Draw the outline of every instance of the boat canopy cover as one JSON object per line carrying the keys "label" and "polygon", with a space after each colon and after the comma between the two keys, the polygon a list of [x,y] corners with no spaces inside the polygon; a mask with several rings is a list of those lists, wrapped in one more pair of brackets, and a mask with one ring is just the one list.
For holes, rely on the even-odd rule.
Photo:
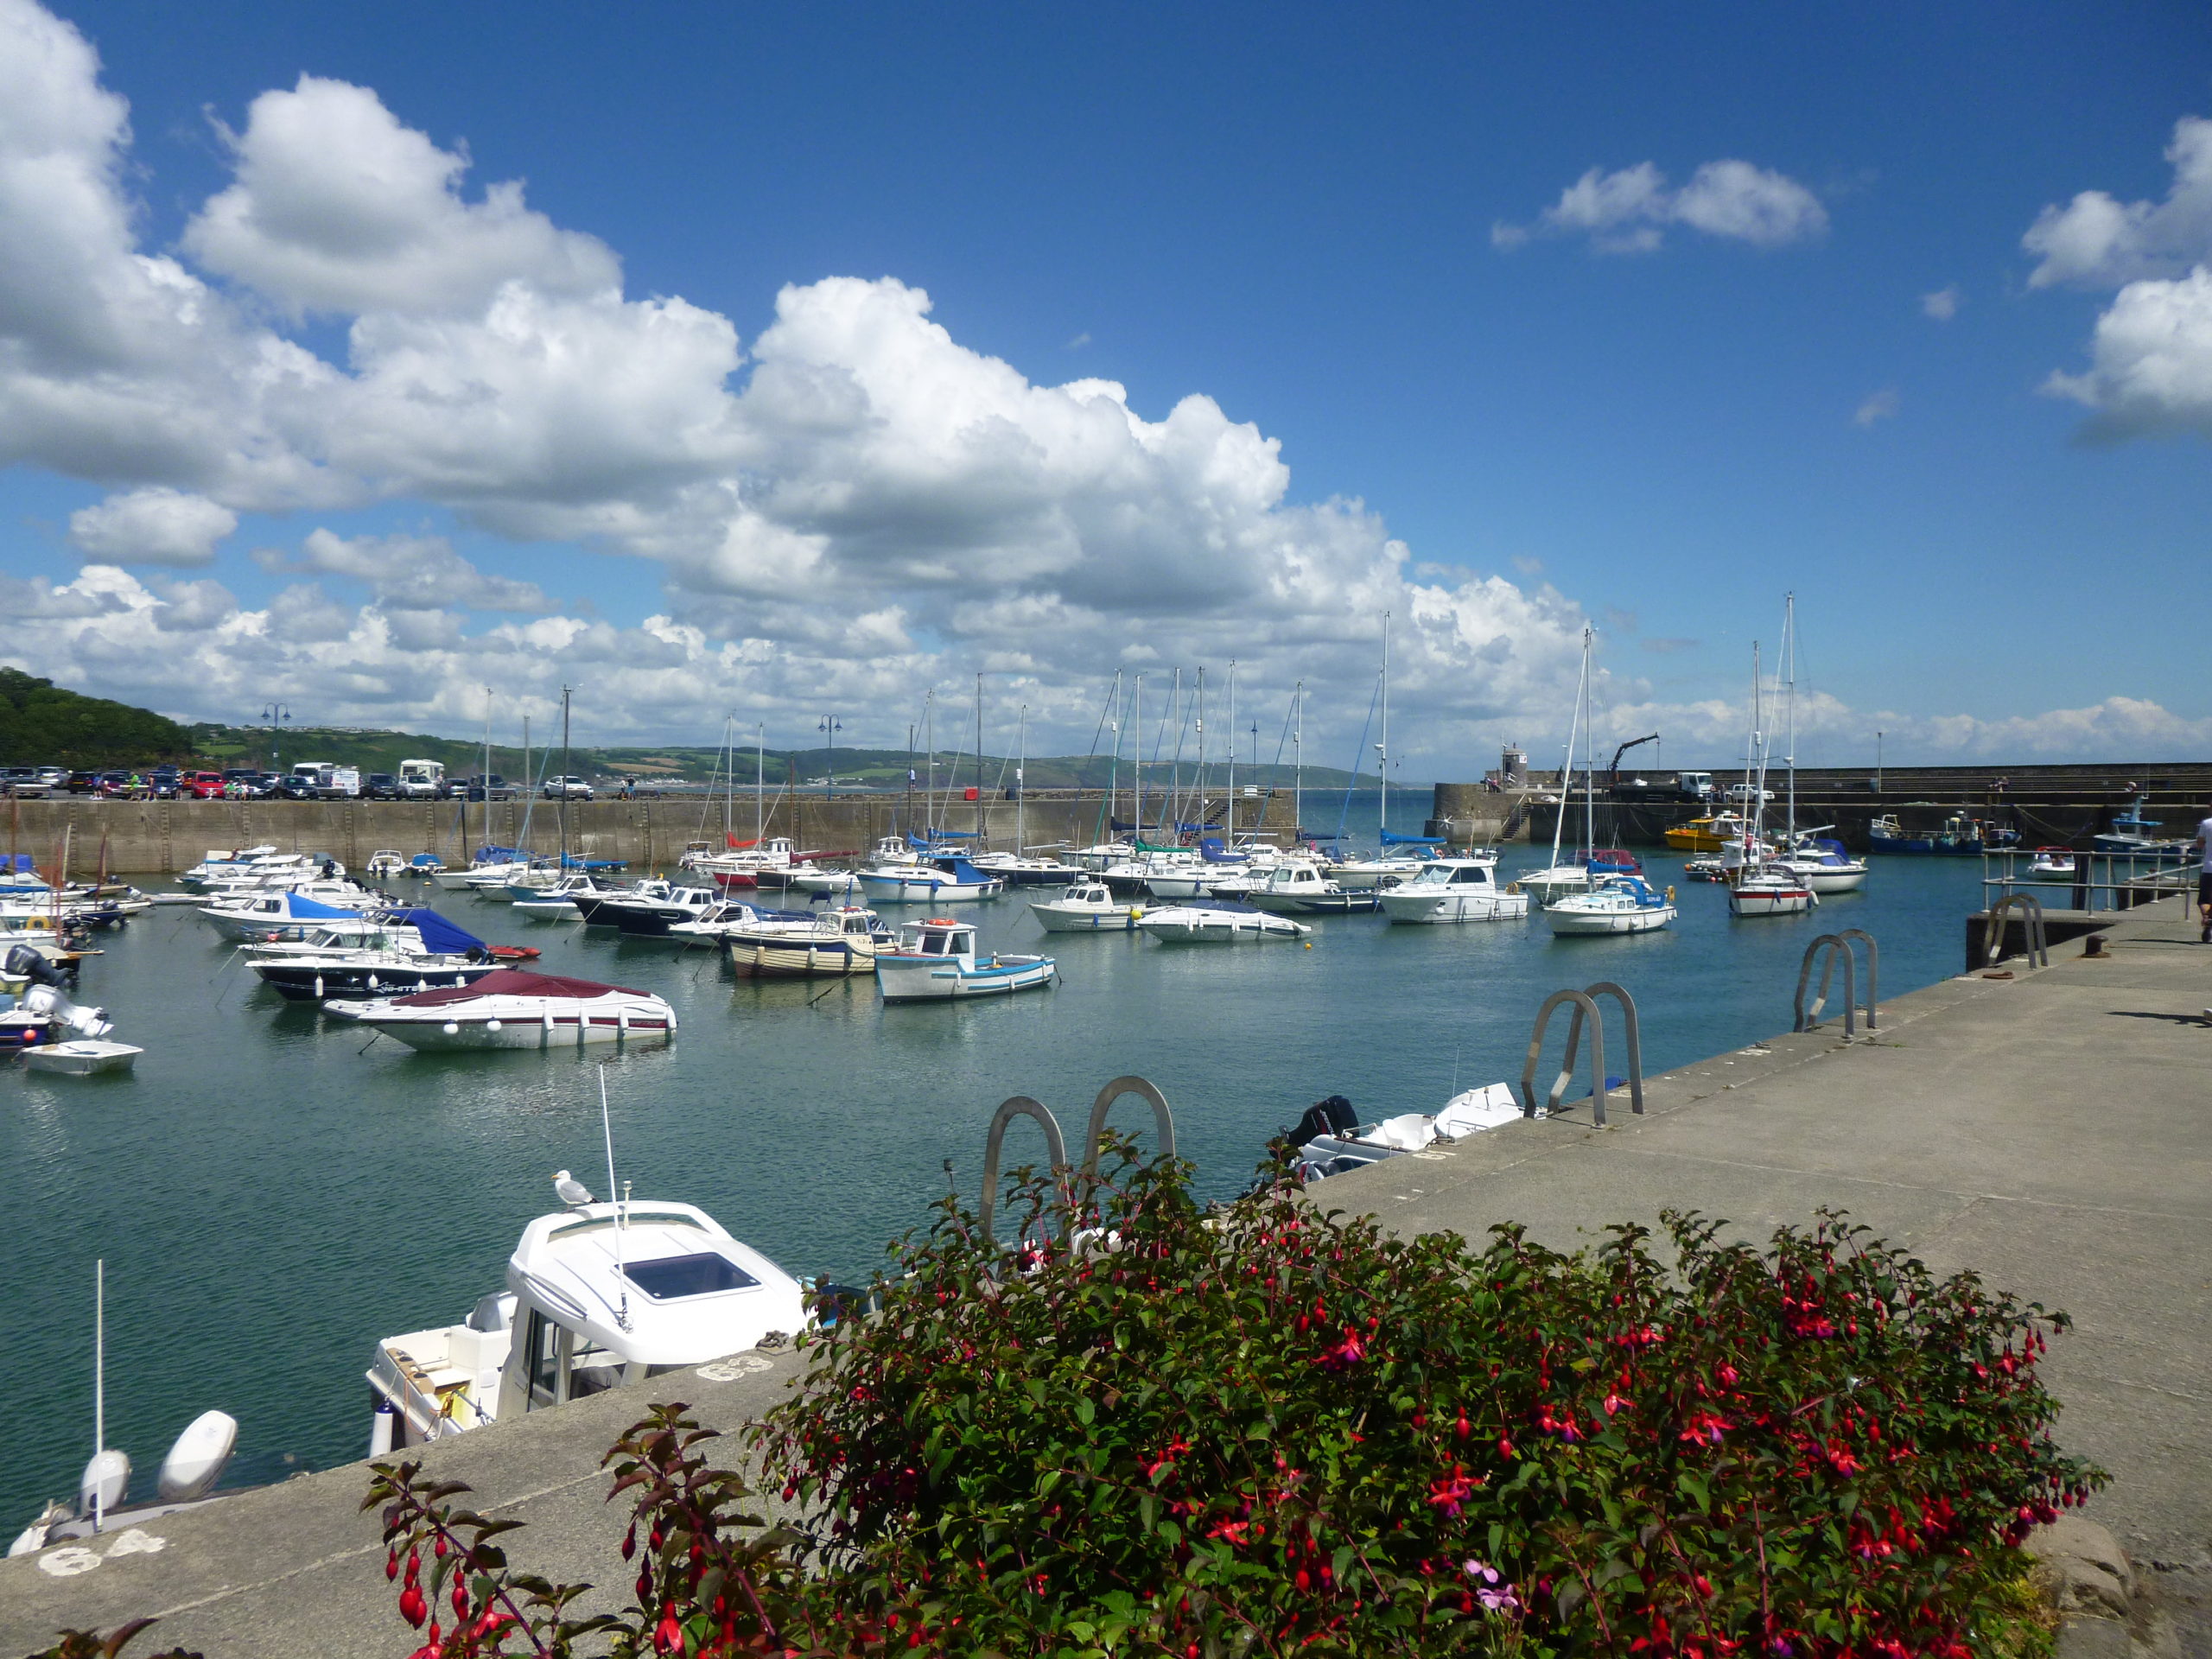
{"label": "boat canopy cover", "polygon": [[33,855],[16,853],[10,855],[0,855],[0,868],[10,873],[35,873]]}
{"label": "boat canopy cover", "polygon": [[444,988],[396,999],[397,1007],[424,1007],[465,1002],[487,997],[534,997],[570,1000],[592,1000],[615,994],[641,996],[652,995],[637,989],[569,977],[503,968],[487,975],[468,985]]}
{"label": "boat canopy cover", "polygon": [[329,905],[293,893],[286,895],[288,913],[295,918],[359,918],[363,912],[359,909]]}
{"label": "boat canopy cover", "polygon": [[474,861],[480,865],[497,865],[527,860],[528,855],[517,849],[486,845],[476,849]]}
{"label": "boat canopy cover", "polygon": [[1249,862],[1247,855],[1241,853],[1233,854],[1227,851],[1222,839],[1217,836],[1207,836],[1200,839],[1198,845],[1203,861],[1209,863],[1243,864]]}
{"label": "boat canopy cover", "polygon": [[910,833],[907,839],[916,846],[927,846],[931,842],[950,840],[971,840],[979,838],[979,832],[956,830],[946,829],[932,829],[928,830],[926,838],[917,838]]}
{"label": "boat canopy cover", "polygon": [[415,927],[426,950],[438,954],[461,955],[486,949],[486,942],[472,935],[435,911],[424,907],[397,909],[388,913],[393,923]]}
{"label": "boat canopy cover", "polygon": [[1156,853],[1176,853],[1188,850],[1179,843],[1160,844],[1148,843],[1140,839],[1134,842],[1134,849],[1138,852]]}
{"label": "boat canopy cover", "polygon": [[1141,830],[1142,826],[1137,823],[1121,820],[1117,818],[1109,818],[1109,822],[1111,831],[1117,834],[1138,832]]}
{"label": "boat canopy cover", "polygon": [[1383,829],[1379,832],[1382,845],[1442,846],[1446,844],[1445,838],[1402,835]]}
{"label": "boat canopy cover", "polygon": [[987,884],[998,878],[977,868],[964,857],[957,855],[941,861],[941,867],[959,883]]}
{"label": "boat canopy cover", "polygon": [[442,860],[435,853],[424,853],[414,856],[410,861],[410,866],[416,867],[442,864]]}

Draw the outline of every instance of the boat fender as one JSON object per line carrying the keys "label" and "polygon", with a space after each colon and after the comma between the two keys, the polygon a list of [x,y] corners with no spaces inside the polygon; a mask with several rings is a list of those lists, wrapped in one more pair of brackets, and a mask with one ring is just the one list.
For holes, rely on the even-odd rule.
{"label": "boat fender", "polygon": [[503,1029],[503,1022],[497,1019],[492,1019],[486,1021],[485,1029],[489,1033],[496,1033]]}
{"label": "boat fender", "polygon": [[461,1028],[458,1023],[454,1021],[447,1021],[441,1027],[443,1033],[449,1036],[458,1034]]}
{"label": "boat fender", "polygon": [[324,978],[319,972],[314,980],[314,990],[316,997],[321,1000],[324,995]]}
{"label": "boat fender", "polygon": [[626,1033],[629,1027],[629,1013],[626,1007],[618,1010],[616,1023],[619,1033]]}
{"label": "boat fender", "polygon": [[373,1409],[368,1456],[372,1459],[388,1455],[394,1447],[396,1411],[390,1401],[379,1401]]}
{"label": "boat fender", "polygon": [[1675,887],[1670,884],[1666,889],[1666,898],[1669,903],[1675,902]]}
{"label": "boat fender", "polygon": [[549,1033],[555,1028],[555,1017],[550,1007],[542,1013],[542,1026],[543,1030]]}

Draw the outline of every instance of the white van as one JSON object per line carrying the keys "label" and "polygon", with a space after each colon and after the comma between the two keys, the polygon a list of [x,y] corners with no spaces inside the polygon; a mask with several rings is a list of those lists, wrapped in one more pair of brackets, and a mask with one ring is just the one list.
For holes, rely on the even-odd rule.
{"label": "white van", "polygon": [[324,798],[359,798],[362,792],[361,775],[357,768],[347,766],[327,767],[328,779],[319,789]]}
{"label": "white van", "polygon": [[406,799],[441,799],[445,792],[445,769],[442,763],[429,760],[402,760],[398,771],[398,793]]}

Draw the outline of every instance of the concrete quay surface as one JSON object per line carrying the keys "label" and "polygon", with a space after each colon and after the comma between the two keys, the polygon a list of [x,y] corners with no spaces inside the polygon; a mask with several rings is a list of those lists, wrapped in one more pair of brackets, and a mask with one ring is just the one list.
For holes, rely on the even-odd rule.
{"label": "concrete quay surface", "polygon": [[[1878,1032],[1845,1043],[1838,1020],[1648,1080],[1645,1116],[1631,1116],[1625,1089],[1613,1091],[1605,1129],[1590,1123],[1590,1104],[1339,1176],[1313,1190],[1317,1204],[1375,1215],[1401,1234],[1451,1230],[1475,1243],[1510,1219],[1554,1249],[1596,1243],[1616,1221],[1654,1225],[1667,1207],[1730,1220],[1735,1235],[1756,1241],[1834,1207],[1945,1273],[1972,1268],[1988,1284],[2072,1315],[2073,1331],[2052,1340],[2045,1376],[2063,1406],[2061,1444],[2106,1468],[2113,1480],[2082,1513],[2112,1530],[2138,1563],[2212,1570],[2212,945],[2198,944],[2194,909],[2174,899],[2111,918],[2100,958],[2069,944],[2033,972],[2017,957],[2001,964],[2007,979],[1955,978],[1882,1005]],[[1608,1070],[1622,1073],[1618,1026],[1608,1019]]]}
{"label": "concrete quay surface", "polygon": [[[1614,1221],[1655,1223],[1669,1206],[1725,1217],[1751,1239],[1836,1207],[1944,1271],[1973,1268],[1992,1285],[2069,1312],[2075,1327],[2053,1343],[2047,1375],[2063,1407],[2061,1440],[2113,1476],[2086,1513],[2115,1533],[2139,1567],[2171,1567],[2177,1586],[2212,1585],[2212,954],[2177,900],[2113,916],[2101,958],[2067,945],[2047,969],[1948,981],[1883,1005],[1878,1032],[1845,1043],[1838,1020],[1649,1079],[1643,1117],[1618,1090],[1605,1129],[1580,1107],[1332,1179],[1312,1194],[1330,1207],[1374,1213],[1401,1233],[1449,1230],[1478,1243],[1492,1224],[1514,1219],[1555,1249],[1591,1243]],[[104,1536],[0,1564],[0,1654],[35,1651],[63,1625],[105,1630],[147,1614],[162,1620],[134,1645],[148,1652],[178,1643],[221,1659],[401,1655],[414,1645],[382,1574],[376,1517],[357,1514],[366,1471],[353,1464]],[[604,1449],[655,1400],[685,1399],[709,1427],[733,1429],[780,1399],[800,1364],[788,1353],[746,1355],[444,1442],[424,1455],[433,1475],[469,1482],[475,1506],[530,1523],[505,1541],[518,1567],[621,1590],[615,1548],[626,1512],[605,1503]],[[1608,1068],[1621,1071],[1616,1031]]]}

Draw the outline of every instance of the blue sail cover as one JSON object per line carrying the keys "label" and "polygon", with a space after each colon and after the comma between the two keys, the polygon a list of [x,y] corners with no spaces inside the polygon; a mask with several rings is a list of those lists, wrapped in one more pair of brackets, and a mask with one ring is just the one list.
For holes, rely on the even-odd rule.
{"label": "blue sail cover", "polygon": [[0,869],[10,874],[35,873],[32,855],[17,853],[0,856]]}
{"label": "blue sail cover", "polygon": [[1445,838],[1402,835],[1383,829],[1380,833],[1381,842],[1384,845],[1440,846],[1446,845]]}
{"label": "blue sail cover", "polygon": [[955,855],[939,861],[941,867],[957,881],[965,884],[987,884],[996,878],[980,870],[963,856]]}
{"label": "blue sail cover", "polygon": [[298,920],[339,918],[358,919],[363,912],[359,909],[331,906],[294,893],[287,893],[286,911],[289,916]]}
{"label": "blue sail cover", "polygon": [[415,927],[426,950],[437,954],[461,955],[486,948],[484,941],[474,936],[434,910],[424,907],[412,907],[386,912],[394,924]]}

